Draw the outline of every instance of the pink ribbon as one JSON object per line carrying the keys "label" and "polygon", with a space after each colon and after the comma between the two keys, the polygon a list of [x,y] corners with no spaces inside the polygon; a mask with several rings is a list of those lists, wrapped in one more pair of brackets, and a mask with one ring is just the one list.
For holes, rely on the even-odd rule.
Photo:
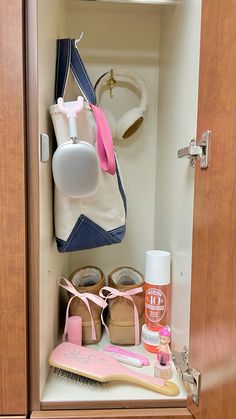
{"label": "pink ribbon", "polygon": [[[119,297],[123,297],[128,299],[128,300],[132,301],[134,308],[134,316],[135,338],[135,345],[138,345],[140,341],[139,318],[139,316],[137,308],[135,303],[132,297],[134,295],[142,292],[143,291],[143,287],[139,287],[125,291],[120,291],[116,289],[111,287],[105,286],[99,291],[99,295],[104,298],[105,298],[105,301]],[[105,323],[103,317],[103,312],[102,310],[101,317],[102,323],[105,327],[108,334],[109,336],[109,332],[108,328]],[[103,294],[103,291],[108,291],[108,294],[106,295]]]}
{"label": "pink ribbon", "polygon": [[[90,314],[91,322],[92,340],[96,340],[96,334],[94,322],[91,311],[90,304],[88,300],[92,301],[103,309],[107,306],[107,303],[100,297],[91,293],[81,293],[77,291],[70,281],[63,277],[59,277],[59,285],[63,288],[68,291],[73,295],[70,299],[67,305],[66,313],[66,317],[64,331],[62,340],[65,341],[66,336],[68,331],[68,321],[70,304],[74,298],[78,298],[82,300],[85,304]],[[63,284],[61,280],[62,280],[67,284],[65,285]]]}
{"label": "pink ribbon", "polygon": [[101,167],[103,171],[107,172],[112,175],[114,175],[116,171],[116,164],[112,137],[109,125],[103,112],[101,108],[90,103],[90,106],[94,116],[96,122],[97,128],[97,149]]}

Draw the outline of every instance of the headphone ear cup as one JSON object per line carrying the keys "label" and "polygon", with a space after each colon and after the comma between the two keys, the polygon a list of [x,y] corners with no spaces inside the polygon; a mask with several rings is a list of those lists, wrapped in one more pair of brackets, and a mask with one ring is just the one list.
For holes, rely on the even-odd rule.
{"label": "headphone ear cup", "polygon": [[116,138],[119,139],[124,139],[128,138],[132,135],[138,130],[142,123],[144,118],[143,115],[143,111],[139,108],[134,108],[132,109],[127,112],[122,116],[120,118],[117,122],[116,131]]}
{"label": "headphone ear cup", "polygon": [[110,128],[111,134],[113,139],[116,138],[116,124],[117,126],[116,120],[113,114],[109,109],[102,106],[102,108],[100,105],[100,107],[103,111],[107,120],[108,124]]}

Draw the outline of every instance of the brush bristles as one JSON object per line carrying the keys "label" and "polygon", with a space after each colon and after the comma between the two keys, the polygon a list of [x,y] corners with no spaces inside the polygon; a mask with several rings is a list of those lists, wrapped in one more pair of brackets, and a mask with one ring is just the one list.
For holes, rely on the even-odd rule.
{"label": "brush bristles", "polygon": [[107,384],[108,383],[103,383],[96,380],[73,373],[59,368],[53,367],[51,365],[50,369],[50,373],[60,378],[63,378],[67,380],[72,382],[95,386],[103,386]]}

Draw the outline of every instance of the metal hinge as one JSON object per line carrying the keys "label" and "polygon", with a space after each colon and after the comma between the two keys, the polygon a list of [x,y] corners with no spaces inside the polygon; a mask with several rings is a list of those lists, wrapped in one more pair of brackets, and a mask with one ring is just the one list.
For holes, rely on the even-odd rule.
{"label": "metal hinge", "polygon": [[178,150],[178,158],[186,157],[190,159],[190,165],[194,167],[197,159],[200,163],[200,168],[204,169],[208,167],[209,159],[209,145],[211,133],[210,131],[204,131],[202,134],[202,138],[200,142],[198,144],[195,139],[191,140],[189,146]]}
{"label": "metal hinge", "polygon": [[188,351],[186,347],[185,346],[182,352],[174,351],[173,350],[172,357],[173,361],[177,371],[182,380],[188,384],[191,390],[193,403],[194,402],[197,406],[199,404],[200,384],[200,371],[196,368],[189,368],[188,365]]}

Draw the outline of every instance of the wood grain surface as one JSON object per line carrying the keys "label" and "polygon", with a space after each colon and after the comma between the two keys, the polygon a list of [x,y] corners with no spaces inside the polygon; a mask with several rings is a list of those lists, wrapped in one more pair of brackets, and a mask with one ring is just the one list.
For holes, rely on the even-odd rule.
{"label": "wood grain surface", "polygon": [[232,0],[203,0],[200,76],[198,122],[198,138],[203,130],[212,130],[209,168],[204,171],[196,167],[193,245],[193,259],[190,344],[190,366],[199,368],[202,376],[200,400],[199,407],[195,406],[189,397],[188,405],[196,419],[234,419],[236,409],[236,269],[236,107],[236,2]]}
{"label": "wood grain surface", "polygon": [[157,409],[116,409],[108,410],[85,410],[63,411],[63,410],[47,412],[32,412],[31,419],[65,419],[79,419],[88,418],[92,419],[98,418],[103,419],[111,417],[112,419],[125,418],[133,419],[131,418],[142,419],[146,418],[175,419],[188,419],[193,418],[189,411],[185,408],[159,408]]}
{"label": "wood grain surface", "polygon": [[0,84],[1,88],[0,99],[0,206],[1,246],[0,293],[1,297],[0,312],[0,377],[0,415],[22,415],[26,413],[27,407],[26,324],[26,213],[25,202],[26,198],[25,183],[25,158],[24,154],[25,142],[25,127],[24,120],[25,116],[24,101],[23,34],[23,3],[19,0],[8,1],[0,1]]}
{"label": "wood grain surface", "polygon": [[186,399],[181,399],[177,400],[174,398],[169,397],[168,399],[150,400],[141,399],[137,400],[103,400],[95,401],[91,400],[77,401],[54,401],[43,401],[40,405],[42,410],[53,411],[58,410],[70,410],[95,409],[99,410],[106,409],[139,409],[146,409],[169,408],[186,408]]}
{"label": "wood grain surface", "polygon": [[[212,130],[212,140],[210,152],[210,167],[205,171],[196,166],[196,179],[193,244],[193,270],[191,314],[190,365],[199,368],[202,374],[200,404],[197,408],[189,398],[188,405],[196,419],[233,419],[236,408],[236,366],[235,354],[236,340],[236,288],[235,284],[236,270],[236,256],[235,252],[236,234],[236,80],[236,50],[235,46],[236,34],[236,0],[203,0],[202,36],[199,96],[198,137],[200,138],[202,130]],[[35,419],[43,417],[47,418],[120,417],[128,417],[126,409],[83,411],[74,410],[38,412],[40,408],[38,398],[38,381],[33,378],[38,376],[38,350],[31,353],[31,377],[32,391],[31,406],[35,411],[31,417]],[[29,269],[32,277],[31,292],[34,297],[33,301],[37,301],[38,287],[37,283],[38,267],[38,180],[36,175],[29,190],[29,209],[32,213],[32,221],[29,232],[30,246],[33,246]],[[191,417],[185,408],[182,416],[178,413],[178,409],[172,408],[167,411],[158,408],[146,409],[129,409],[129,417],[143,418],[147,417],[178,418]],[[35,119],[37,113],[36,104],[31,100],[29,107],[29,131],[33,138],[38,135]],[[36,94],[37,78],[37,60],[35,55],[32,55],[29,77],[32,92]],[[32,0],[29,4],[29,10],[33,12],[28,22],[32,30],[31,46],[36,43],[34,6],[36,0]],[[33,174],[38,169],[33,166],[36,160],[37,147],[36,142],[29,145],[29,155],[31,159],[28,164]],[[33,306],[31,301],[30,314],[37,331],[38,323],[38,306]],[[37,333],[30,338],[34,348],[38,348]]]}
{"label": "wood grain surface", "polygon": [[27,168],[30,175],[27,182],[28,194],[28,212],[30,215],[30,222],[28,228],[28,268],[30,280],[29,285],[29,312],[30,324],[29,328],[30,332],[29,338],[30,352],[29,351],[30,365],[29,376],[30,386],[29,403],[31,411],[40,409],[40,395],[39,382],[40,384],[39,369],[40,362],[39,355],[39,265],[40,256],[39,251],[39,171],[39,161],[38,148],[39,130],[38,126],[39,122],[38,105],[38,52],[37,37],[38,4],[38,0],[26,0],[27,10],[27,18],[26,22],[27,28],[27,61],[26,65],[27,87]]}
{"label": "wood grain surface", "polygon": [[14,416],[10,415],[12,416],[1,416],[1,419],[26,419],[27,416],[25,415]]}

